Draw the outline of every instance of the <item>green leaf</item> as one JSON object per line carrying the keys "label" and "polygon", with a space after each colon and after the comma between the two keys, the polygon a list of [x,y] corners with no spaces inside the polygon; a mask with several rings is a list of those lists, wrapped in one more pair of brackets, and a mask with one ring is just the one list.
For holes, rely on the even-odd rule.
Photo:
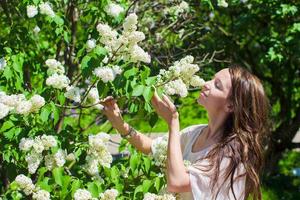
{"label": "green leaf", "polygon": [[145,83],[149,86],[151,86],[155,84],[157,79],[157,77],[155,76],[153,77],[148,77],[145,81]]}
{"label": "green leaf", "polygon": [[139,96],[143,94],[145,86],[143,85],[138,85],[133,89],[132,96]]}
{"label": "green leaf", "polygon": [[93,50],[94,53],[99,56],[103,56],[103,59],[104,57],[107,53],[107,50],[105,48],[98,46],[96,46]]}
{"label": "green leaf", "polygon": [[157,113],[151,113],[149,123],[152,128],[154,127],[158,120],[159,119]]}
{"label": "green leaf", "polygon": [[132,76],[136,75],[138,71],[138,69],[134,67],[124,72],[124,77],[127,79]]}
{"label": "green leaf", "polygon": [[49,103],[51,104],[51,110],[53,114],[54,120],[54,125],[58,122],[59,118],[59,111],[55,104],[53,102]]}
{"label": "green leaf", "polygon": [[81,183],[80,180],[74,180],[71,187],[72,198],[77,189],[79,189],[81,187]]}
{"label": "green leaf", "polygon": [[98,197],[99,193],[99,190],[97,184],[96,184],[93,182],[89,182],[87,185],[88,190],[90,191],[93,197]]}
{"label": "green leaf", "polygon": [[53,19],[53,20],[57,25],[62,26],[64,24],[64,20],[60,17],[56,15],[55,16]]}
{"label": "green leaf", "polygon": [[13,128],[6,132],[4,132],[4,136],[9,140],[11,141],[15,138],[21,133],[22,129],[20,127],[16,127],[14,128]]}
{"label": "green leaf", "polygon": [[160,177],[156,177],[154,182],[154,186],[157,192],[159,192],[161,188],[161,178]]}
{"label": "green leaf", "polygon": [[134,154],[130,156],[130,167],[133,173],[137,168],[139,160],[139,158],[137,154]]}
{"label": "green leaf", "polygon": [[154,93],[150,86],[146,86],[144,89],[143,94],[143,96],[146,101],[146,102],[150,102],[151,99]]}
{"label": "green leaf", "polygon": [[14,125],[14,123],[13,122],[9,120],[10,121],[5,121],[2,126],[0,130],[0,132],[3,132],[13,127]]}
{"label": "green leaf", "polygon": [[86,77],[88,76],[90,72],[89,67],[89,62],[91,61],[92,57],[88,55],[87,55],[84,57],[83,58],[81,62],[81,65],[80,65],[82,72],[83,76]]}
{"label": "green leaf", "polygon": [[146,157],[143,157],[143,163],[146,173],[148,173],[150,169],[151,165],[151,161],[150,158]]}
{"label": "green leaf", "polygon": [[142,185],[143,187],[143,191],[144,193],[148,192],[150,187],[151,187],[152,183],[150,180],[144,180]]}
{"label": "green leaf", "polygon": [[56,184],[61,185],[59,186],[63,186],[63,171],[64,171],[62,167],[58,168],[54,168],[52,171],[52,174],[54,178]]}
{"label": "green leaf", "polygon": [[44,106],[42,109],[41,114],[40,112],[40,117],[43,122],[49,121],[48,120],[48,118],[51,112],[51,107],[47,106]]}

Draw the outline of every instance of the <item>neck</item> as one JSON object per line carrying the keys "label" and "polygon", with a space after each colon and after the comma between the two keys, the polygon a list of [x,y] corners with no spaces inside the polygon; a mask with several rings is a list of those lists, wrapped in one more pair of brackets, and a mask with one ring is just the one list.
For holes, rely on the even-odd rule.
{"label": "neck", "polygon": [[215,115],[208,115],[209,120],[208,127],[206,133],[206,137],[207,139],[210,138],[214,140],[219,140],[222,135],[224,131],[225,127],[225,122],[227,118],[227,114],[225,113],[219,113]]}

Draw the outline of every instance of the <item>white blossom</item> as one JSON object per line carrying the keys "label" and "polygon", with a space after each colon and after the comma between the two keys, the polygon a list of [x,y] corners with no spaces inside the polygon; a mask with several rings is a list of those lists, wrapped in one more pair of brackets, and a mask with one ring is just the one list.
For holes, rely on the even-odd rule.
{"label": "white blossom", "polygon": [[58,167],[62,167],[65,163],[66,162],[65,158],[66,156],[66,152],[61,149],[59,149],[54,155],[54,159],[56,164]]}
{"label": "white blossom", "polygon": [[91,194],[88,190],[84,189],[78,189],[74,194],[74,199],[77,200],[88,200],[92,199],[92,195]]}
{"label": "white blossom", "polygon": [[39,7],[41,14],[44,14],[51,17],[55,17],[55,14],[49,2],[44,2],[46,3],[41,3],[39,6]]}
{"label": "white blossom", "polygon": [[107,145],[108,140],[109,142],[110,137],[108,134],[101,132],[96,135],[90,135],[89,138],[89,150],[86,159],[87,164],[86,165],[86,169],[89,174],[94,176],[98,174],[98,165],[100,165],[109,168],[112,161],[112,157],[108,150]]}
{"label": "white blossom", "polygon": [[113,66],[112,67],[112,68],[115,74],[121,74],[122,73],[122,69],[119,67],[121,66],[115,65]]}
{"label": "white blossom", "polygon": [[34,174],[38,168],[43,158],[42,154],[38,153],[34,151],[33,150],[30,154],[26,155],[25,159],[28,165],[28,170],[30,174]]}
{"label": "white blossom", "polygon": [[226,0],[218,0],[218,6],[223,7],[228,7],[228,2],[227,4]]}
{"label": "white blossom", "polygon": [[45,105],[45,101],[44,98],[39,95],[35,95],[30,98],[31,105],[32,103],[31,112],[35,112],[39,110],[39,109]]}
{"label": "white blossom", "polygon": [[205,83],[205,81],[201,78],[199,76],[193,75],[191,79],[190,80],[190,85],[194,87],[202,87]]}
{"label": "white blossom", "polygon": [[50,200],[50,193],[48,191],[44,190],[38,190],[37,192],[33,193],[33,194],[32,196],[33,200]]}
{"label": "white blossom", "polygon": [[100,194],[100,200],[115,200],[118,195],[118,191],[115,189],[109,189],[107,190],[103,193]]}
{"label": "white blossom", "polygon": [[26,152],[29,151],[31,149],[34,143],[34,140],[29,138],[22,138],[19,144],[20,151],[21,150]]}
{"label": "white blossom", "polygon": [[113,81],[115,79],[116,75],[116,74],[112,68],[106,66],[104,67],[99,67],[94,70],[94,74],[99,78],[105,83],[110,82],[108,81]]}
{"label": "white blossom", "polygon": [[49,150],[50,148],[55,147],[57,146],[57,142],[54,136],[50,135],[45,135],[45,134],[41,136],[41,140],[45,150]]}
{"label": "white blossom", "polygon": [[67,87],[69,85],[70,81],[68,77],[64,75],[63,75],[54,74],[49,77],[48,77],[46,81],[46,85],[51,86],[58,89],[62,89]]}
{"label": "white blossom", "polygon": [[31,112],[32,105],[31,101],[22,101],[17,105],[16,109],[16,113],[20,114],[27,115]]}
{"label": "white blossom", "polygon": [[96,28],[99,33],[101,37],[100,42],[102,42],[104,44],[108,43],[106,42],[109,41],[116,40],[117,38],[118,33],[114,30],[112,30],[112,29],[109,25],[105,24],[99,23]]}
{"label": "white blossom", "polygon": [[71,86],[67,86],[66,91],[64,94],[65,97],[79,103],[81,101],[80,94],[80,89],[77,87]]}
{"label": "white blossom", "polygon": [[76,158],[74,154],[75,153],[71,153],[67,155],[66,158],[67,161],[72,161],[76,160]]}
{"label": "white blossom", "polygon": [[47,72],[48,75],[51,75],[56,73],[59,74],[64,74],[65,72],[65,70],[62,64],[60,63],[62,62],[60,62],[55,59],[47,59],[45,63],[48,67],[49,68]]}
{"label": "white blossom", "polygon": [[6,106],[16,108],[22,101],[26,101],[25,95],[24,94],[20,94],[16,95],[15,94],[11,95],[1,95],[1,100],[0,98],[1,103],[5,104]]}
{"label": "white blossom", "polygon": [[131,61],[134,62],[143,61],[141,62],[149,63],[151,62],[151,58],[149,54],[143,50],[140,46],[136,45],[135,45],[130,49],[131,57]]}
{"label": "white blossom", "polygon": [[93,156],[89,156],[89,154],[86,158],[86,167],[85,167],[88,174],[92,175],[90,176],[94,176],[98,175],[99,171],[98,164],[99,166],[99,163],[97,159],[97,157]]}
{"label": "white blossom", "polygon": [[186,97],[188,93],[186,86],[182,80],[180,79],[176,79],[176,80],[168,82],[165,86],[164,84],[164,90],[168,95],[172,95],[177,94],[181,96],[182,97]]}
{"label": "white blossom", "polygon": [[94,39],[89,39],[86,43],[88,53],[89,52],[96,47],[96,40]]}
{"label": "white blossom", "polygon": [[38,10],[36,6],[32,5],[28,5],[27,8],[27,16],[30,18],[32,18],[38,14]]}
{"label": "white blossom", "polygon": [[155,165],[165,167],[167,159],[167,154],[168,136],[166,135],[161,137],[155,138],[151,144],[152,158],[153,156],[154,160]]}
{"label": "white blossom", "polygon": [[39,26],[35,26],[33,30],[34,33],[37,34],[41,31],[40,30]]}
{"label": "white blossom", "polygon": [[5,58],[1,58],[0,61],[0,71],[5,69],[5,68],[7,64]]}
{"label": "white blossom", "polygon": [[10,110],[8,106],[7,106],[2,103],[0,103],[0,119],[2,119],[8,115]]}
{"label": "white blossom", "polygon": [[108,15],[115,17],[117,17],[121,14],[120,13],[124,12],[124,8],[119,5],[114,3],[112,3],[108,4],[105,8],[105,12],[106,11]]}
{"label": "white blossom", "polygon": [[53,157],[53,156],[48,154],[48,155],[45,156],[45,166],[49,171],[53,169],[55,166],[55,161]]}
{"label": "white blossom", "polygon": [[35,137],[33,147],[33,149],[36,151],[34,152],[41,153],[45,150],[44,144],[40,136],[36,136],[38,137]]}
{"label": "white blossom", "polygon": [[144,196],[143,200],[176,200],[176,197],[174,195],[170,194],[162,194],[158,195],[151,193],[146,193]]}
{"label": "white blossom", "polygon": [[138,21],[137,20],[138,18],[136,14],[134,13],[132,13],[126,17],[123,24],[123,28],[125,32],[131,32],[136,30],[137,29],[137,25]]}
{"label": "white blossom", "polygon": [[32,193],[35,188],[34,184],[33,184],[31,179],[22,174],[18,175],[15,179],[15,181],[18,185],[24,192],[27,195],[33,194]]}

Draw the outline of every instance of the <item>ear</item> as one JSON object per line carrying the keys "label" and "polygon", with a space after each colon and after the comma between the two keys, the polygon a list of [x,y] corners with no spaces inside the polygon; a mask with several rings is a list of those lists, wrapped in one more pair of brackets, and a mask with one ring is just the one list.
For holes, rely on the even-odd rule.
{"label": "ear", "polygon": [[232,103],[227,103],[225,110],[226,108],[226,112],[230,113],[233,112],[233,107]]}

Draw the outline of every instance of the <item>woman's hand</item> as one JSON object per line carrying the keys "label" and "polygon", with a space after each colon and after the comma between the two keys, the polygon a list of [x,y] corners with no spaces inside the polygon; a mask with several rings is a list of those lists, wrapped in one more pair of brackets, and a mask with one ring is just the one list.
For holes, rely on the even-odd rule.
{"label": "woman's hand", "polygon": [[111,123],[114,128],[118,130],[121,134],[124,134],[128,132],[128,128],[125,123],[122,117],[121,112],[121,111],[118,106],[115,99],[111,96],[109,96],[102,100],[101,99],[100,105],[101,103],[104,107],[103,108],[103,112],[107,118]]}
{"label": "woman's hand", "polygon": [[170,125],[175,121],[178,121],[179,115],[177,111],[175,106],[167,96],[163,94],[162,99],[158,96],[157,92],[155,91],[151,100],[151,102],[157,113],[160,116]]}

